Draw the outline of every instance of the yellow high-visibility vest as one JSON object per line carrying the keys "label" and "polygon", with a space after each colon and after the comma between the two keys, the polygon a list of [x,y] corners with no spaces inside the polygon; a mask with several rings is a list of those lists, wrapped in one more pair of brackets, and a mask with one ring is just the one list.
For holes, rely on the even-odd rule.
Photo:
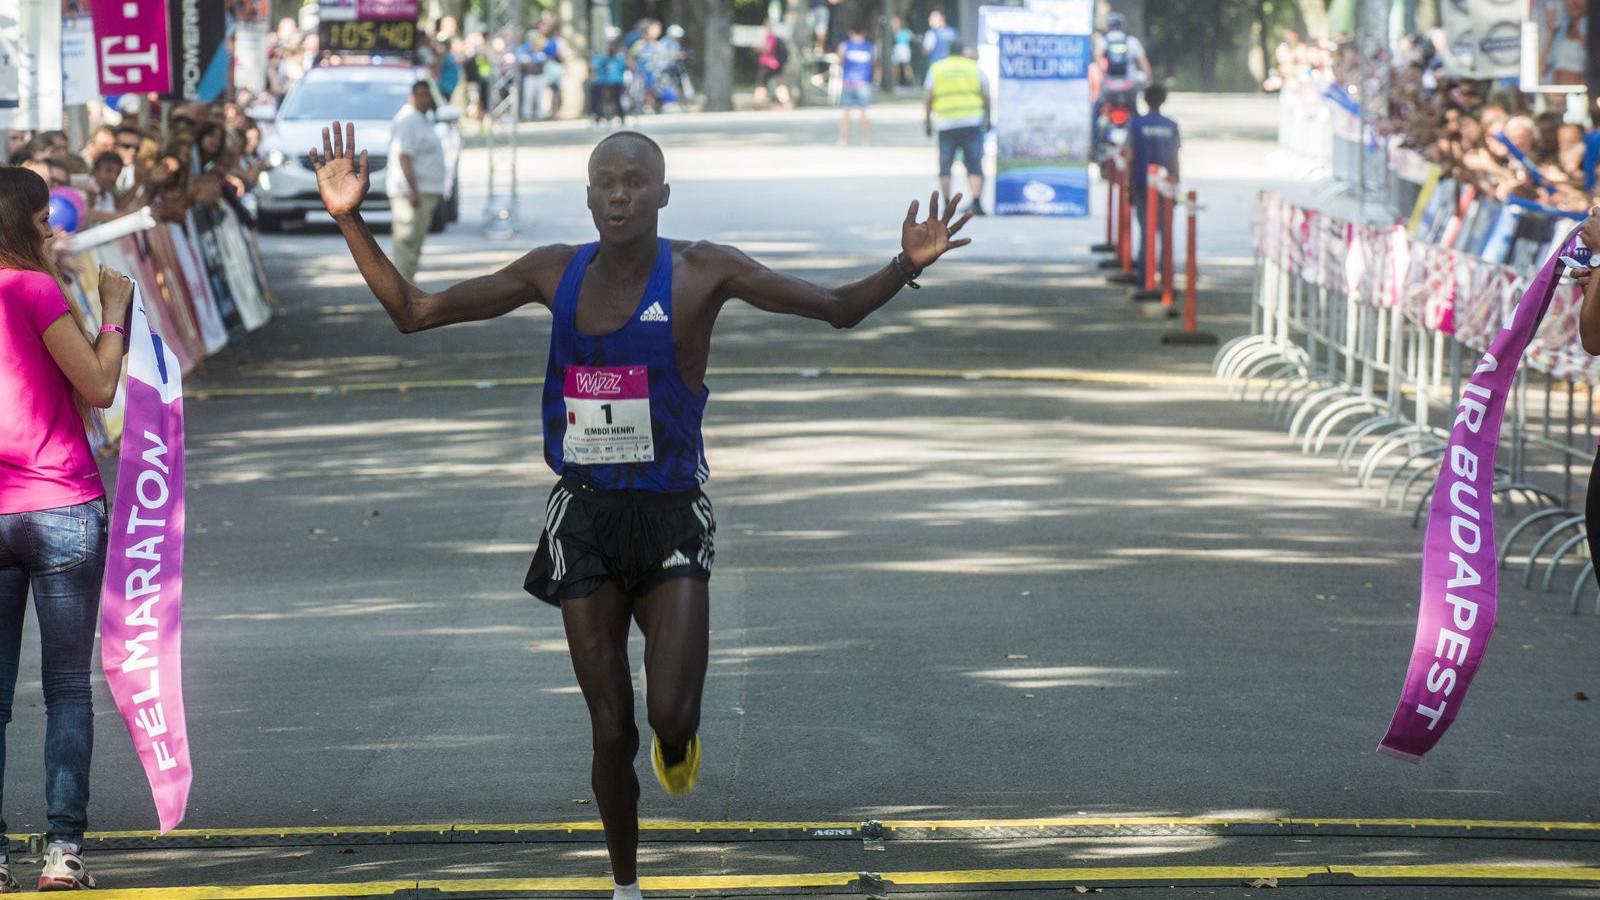
{"label": "yellow high-visibility vest", "polygon": [[934,63],[931,68],[932,82],[932,114],[936,121],[946,121],[982,117],[984,110],[984,96],[979,68],[976,61],[962,56],[951,56]]}

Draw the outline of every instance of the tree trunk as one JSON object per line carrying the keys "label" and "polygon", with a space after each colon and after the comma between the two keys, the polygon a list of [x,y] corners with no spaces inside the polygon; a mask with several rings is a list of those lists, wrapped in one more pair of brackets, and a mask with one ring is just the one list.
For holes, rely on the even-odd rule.
{"label": "tree trunk", "polygon": [[805,7],[802,0],[784,0],[782,21],[776,23],[779,37],[786,41],[790,49],[789,59],[780,77],[789,89],[791,97],[796,106],[806,106],[807,100],[806,79],[810,69],[805,62],[810,56],[802,48],[808,48],[814,39],[805,20]]}
{"label": "tree trunk", "polygon": [[686,0],[677,4],[678,19],[676,23],[683,27],[688,40],[687,49],[689,53],[689,70],[697,91],[703,90],[705,79],[705,54],[701,45],[705,35],[704,6],[695,0]]}
{"label": "tree trunk", "polygon": [[908,13],[909,5],[907,0],[885,0],[879,33],[879,49],[880,85],[886,91],[892,91],[897,85],[898,73],[894,71],[895,66],[892,58],[894,35],[890,22],[893,18],[898,17],[904,21]]}
{"label": "tree trunk", "polygon": [[1258,28],[1258,45],[1261,56],[1261,69],[1259,73],[1253,72],[1259,83],[1274,66],[1274,59],[1267,5],[1267,0],[1257,0],[1256,8]]}
{"label": "tree trunk", "polygon": [[1328,37],[1328,8],[1326,0],[1296,0],[1296,5],[1301,13],[1301,17],[1304,22],[1308,38],[1316,39]]}
{"label": "tree trunk", "polygon": [[732,22],[732,0],[704,0],[705,41],[702,50],[705,69],[703,83],[706,111],[728,111],[733,109],[732,99],[733,53],[731,32]]}

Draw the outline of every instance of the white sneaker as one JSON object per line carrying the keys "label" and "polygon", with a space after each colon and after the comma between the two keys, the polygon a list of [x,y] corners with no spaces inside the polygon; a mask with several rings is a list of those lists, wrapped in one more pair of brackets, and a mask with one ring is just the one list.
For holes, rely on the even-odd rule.
{"label": "white sneaker", "polygon": [[0,894],[17,893],[21,891],[20,885],[11,873],[8,862],[0,862]]}
{"label": "white sneaker", "polygon": [[38,884],[38,891],[57,891],[91,889],[96,887],[94,879],[88,874],[82,857],[71,845],[64,843],[52,843],[47,850]]}

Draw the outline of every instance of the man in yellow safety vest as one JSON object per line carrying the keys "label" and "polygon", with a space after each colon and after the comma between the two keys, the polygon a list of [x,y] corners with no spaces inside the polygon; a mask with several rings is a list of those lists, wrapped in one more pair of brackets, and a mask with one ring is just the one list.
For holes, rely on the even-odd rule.
{"label": "man in yellow safety vest", "polygon": [[937,131],[939,144],[939,187],[945,202],[950,200],[952,164],[959,149],[968,177],[972,200],[970,209],[976,216],[985,214],[982,206],[984,139],[990,120],[991,105],[989,86],[976,61],[966,55],[962,41],[955,40],[950,43],[950,55],[930,66],[926,79],[925,130],[930,138]]}

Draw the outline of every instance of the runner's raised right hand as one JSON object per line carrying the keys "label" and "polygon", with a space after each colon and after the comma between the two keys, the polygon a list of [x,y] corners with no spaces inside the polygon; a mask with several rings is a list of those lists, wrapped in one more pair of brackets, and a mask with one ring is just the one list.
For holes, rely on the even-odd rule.
{"label": "runner's raised right hand", "polygon": [[316,174],[319,193],[328,212],[336,218],[352,215],[359,209],[370,188],[367,150],[362,150],[358,158],[355,146],[355,124],[333,121],[331,128],[323,128],[321,155],[315,147],[310,150],[311,165]]}

